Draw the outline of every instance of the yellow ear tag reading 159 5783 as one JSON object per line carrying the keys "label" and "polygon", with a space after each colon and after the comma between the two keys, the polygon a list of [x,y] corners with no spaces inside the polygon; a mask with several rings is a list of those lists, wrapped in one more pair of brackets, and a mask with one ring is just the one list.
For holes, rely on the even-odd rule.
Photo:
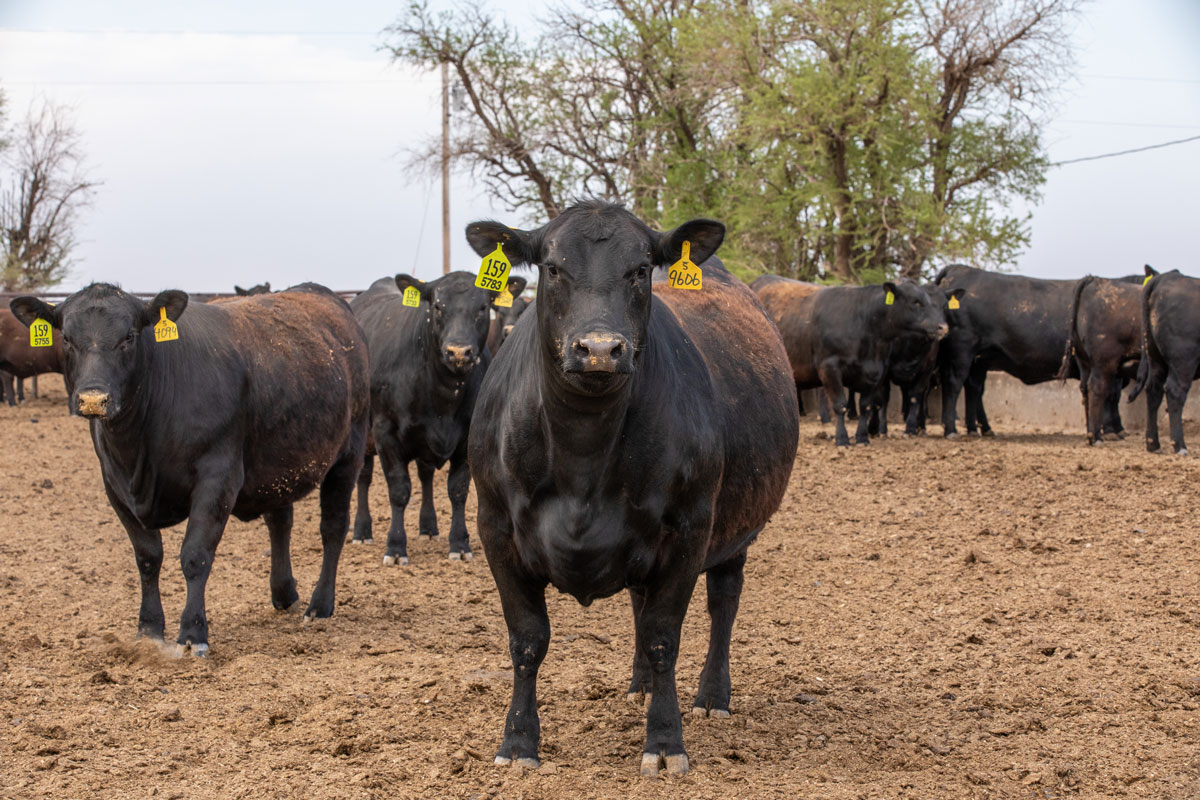
{"label": "yellow ear tag reading 159 5783", "polygon": [[948,308],[953,309],[951,310],[960,308],[960,302],[957,297],[951,296],[948,303]]}
{"label": "yellow ear tag reading 159 5783", "polygon": [[506,286],[494,300],[493,305],[497,307],[503,307],[507,308],[512,307],[514,299],[507,286]]}
{"label": "yellow ear tag reading 159 5783", "polygon": [[893,305],[895,300],[894,293],[890,290],[886,292],[885,299],[885,305]]}
{"label": "yellow ear tag reading 159 5783", "polygon": [[503,252],[501,244],[497,242],[496,249],[482,260],[481,267],[475,283],[476,287],[498,292],[506,288],[511,267],[511,263]]}
{"label": "yellow ear tag reading 159 5783", "polygon": [[155,342],[161,342],[177,340],[179,336],[177,324],[167,318],[165,307],[160,307],[160,321],[154,325]]}
{"label": "yellow ear tag reading 159 5783", "polygon": [[698,290],[702,289],[702,270],[690,260],[690,241],[683,241],[680,260],[670,267],[668,273],[669,285],[673,288],[679,289]]}
{"label": "yellow ear tag reading 159 5783", "polygon": [[420,306],[420,290],[413,286],[409,286],[404,289],[402,303],[404,306],[416,308]]}
{"label": "yellow ear tag reading 159 5783", "polygon": [[42,347],[51,346],[53,341],[51,324],[45,320],[38,318],[29,326],[30,336],[30,347]]}

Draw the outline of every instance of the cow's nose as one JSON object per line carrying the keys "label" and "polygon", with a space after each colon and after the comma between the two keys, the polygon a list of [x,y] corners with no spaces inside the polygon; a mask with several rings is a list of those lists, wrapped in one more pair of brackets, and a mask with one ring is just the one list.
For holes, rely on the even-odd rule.
{"label": "cow's nose", "polygon": [[87,417],[106,417],[110,397],[108,393],[96,391],[83,391],[78,394],[78,411],[80,415]]}
{"label": "cow's nose", "polygon": [[510,334],[513,329],[514,325],[510,324],[504,326],[502,330],[504,338]]}
{"label": "cow's nose", "polygon": [[577,338],[573,343],[573,349],[576,355],[583,360],[583,372],[615,372],[620,361],[627,347],[627,340],[620,335],[608,333],[590,333]]}
{"label": "cow's nose", "polygon": [[445,348],[445,353],[448,360],[457,364],[469,364],[473,362],[475,358],[475,351],[473,345],[447,345]]}
{"label": "cow's nose", "polygon": [[938,326],[936,333],[936,337],[939,341],[946,336],[949,331],[949,327],[947,323],[943,323]]}

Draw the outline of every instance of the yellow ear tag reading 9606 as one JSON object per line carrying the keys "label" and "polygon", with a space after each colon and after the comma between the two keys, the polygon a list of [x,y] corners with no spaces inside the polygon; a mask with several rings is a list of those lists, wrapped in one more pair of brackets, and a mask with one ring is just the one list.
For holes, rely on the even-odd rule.
{"label": "yellow ear tag reading 9606", "polygon": [[948,303],[948,308],[953,310],[960,308],[960,302],[957,297],[951,296]]}
{"label": "yellow ear tag reading 9606", "polygon": [[512,307],[514,299],[507,286],[506,286],[494,300],[493,305],[497,307],[503,307],[507,308]]}
{"label": "yellow ear tag reading 9606", "polygon": [[671,266],[668,271],[669,285],[673,288],[679,289],[698,290],[702,289],[702,270],[690,260],[690,241],[683,241],[680,260]]}
{"label": "yellow ear tag reading 9606", "polygon": [[51,346],[53,341],[51,324],[45,320],[38,318],[29,326],[30,336],[30,347],[42,347]]}
{"label": "yellow ear tag reading 9606", "polygon": [[885,299],[885,305],[893,305],[895,300],[894,293],[890,290],[886,292]]}
{"label": "yellow ear tag reading 9606", "polygon": [[496,243],[496,249],[482,260],[481,267],[475,283],[476,287],[498,292],[506,288],[511,267],[510,261],[504,254],[500,243]]}
{"label": "yellow ear tag reading 9606", "polygon": [[420,306],[420,290],[413,286],[409,286],[404,289],[402,303],[404,306],[416,308]]}
{"label": "yellow ear tag reading 9606", "polygon": [[173,341],[179,338],[178,328],[176,324],[167,318],[165,307],[160,307],[160,321],[154,325],[155,341],[158,342]]}

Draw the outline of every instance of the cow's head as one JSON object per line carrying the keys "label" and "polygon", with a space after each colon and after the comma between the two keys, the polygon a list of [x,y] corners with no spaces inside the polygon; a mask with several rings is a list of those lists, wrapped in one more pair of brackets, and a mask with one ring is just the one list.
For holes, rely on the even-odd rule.
{"label": "cow's head", "polygon": [[[896,334],[920,334],[936,340],[943,338],[949,331],[945,310],[950,298],[941,291],[930,291],[908,278],[885,282],[882,286],[881,300],[885,305],[886,322]],[[893,298],[889,304],[888,297]]]}
{"label": "cow's head", "polygon": [[499,348],[511,332],[516,322],[532,302],[531,298],[515,296],[511,307],[494,307],[495,317],[493,321],[493,333],[489,338],[489,343],[494,345],[493,352]]}
{"label": "cow's head", "polygon": [[39,318],[50,322],[62,344],[64,378],[72,412],[91,418],[114,419],[130,406],[143,377],[145,349],[158,346],[169,347],[170,343],[155,344],[152,326],[160,320],[163,308],[171,321],[177,321],[187,307],[188,295],[182,291],[170,290],[162,292],[150,301],[143,302],[114,286],[106,284],[93,284],[67,298],[62,304],[52,307],[35,297],[25,296],[14,299],[10,305],[15,316],[27,326]]}
{"label": "cow's head", "polygon": [[[469,374],[478,362],[485,348],[490,322],[490,308],[496,294],[474,286],[475,275],[463,271],[450,273],[428,283],[406,274],[396,275],[395,282],[401,293],[412,286],[419,291],[421,302],[428,310],[432,345],[446,368],[459,377]],[[525,285],[525,278],[513,277],[508,285],[510,290],[518,295]]]}
{"label": "cow's head", "polygon": [[570,208],[543,227],[532,231],[515,230],[494,221],[476,222],[467,226],[467,240],[479,255],[490,254],[498,243],[513,264],[531,264],[539,269],[537,315],[540,344],[550,363],[558,367],[572,391],[599,396],[622,386],[633,369],[645,344],[651,306],[651,273],[653,268],[678,262],[684,241],[690,242],[690,259],[698,265],[714,254],[724,238],[724,225],[713,220],[695,219],[664,233],[655,232],[619,205],[590,200]]}

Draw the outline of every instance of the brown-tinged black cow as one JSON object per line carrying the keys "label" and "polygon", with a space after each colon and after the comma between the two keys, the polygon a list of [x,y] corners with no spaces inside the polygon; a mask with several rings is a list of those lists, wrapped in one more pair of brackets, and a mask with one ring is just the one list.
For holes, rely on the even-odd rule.
{"label": "brown-tinged black cow", "polygon": [[[404,512],[411,496],[410,462],[415,461],[422,488],[418,535],[433,538],[439,536],[431,482],[435,471],[450,461],[447,485],[452,511],[449,536],[450,559],[472,558],[465,518],[465,505],[469,491],[470,473],[467,458],[467,439],[477,392],[491,359],[487,346],[491,304],[497,294],[474,286],[474,273],[454,272],[427,283],[408,275],[379,279],[350,303],[366,334],[371,359],[372,439],[359,480],[353,542],[371,542],[373,537],[368,497],[376,452],[379,456],[389,491],[391,518],[383,564],[408,564]],[[404,291],[411,286],[419,291],[419,307],[404,306]],[[519,296],[526,279],[515,277],[509,281],[509,291]]]}
{"label": "brown-tinged black cow", "polygon": [[[64,375],[72,410],[88,418],[107,496],[131,540],[143,588],[138,631],[159,640],[165,632],[158,582],[163,553],[161,529],[188,521],[179,556],[188,591],[177,638],[181,650],[204,656],[209,646],[204,588],[229,514],[244,520],[264,517],[271,541],[270,595],[275,608],[286,609],[299,600],[288,554],[294,502],[320,486],[322,565],[305,617],[327,617],[333,613],[336,570],[348,524],[350,499],[366,445],[369,416],[368,361],[362,332],[346,304],[323,287],[308,284],[283,292],[216,304],[188,303],[188,294],[170,289],[145,303],[112,285],[93,283],[53,308],[32,297],[16,298],[11,305],[16,316],[27,326],[39,318],[50,322],[63,345]],[[178,339],[156,342],[156,328],[164,317],[177,325]]]}
{"label": "brown-tinged black cow", "polygon": [[1144,389],[1146,393],[1147,411],[1146,448],[1151,453],[1160,451],[1157,415],[1165,393],[1172,445],[1176,454],[1187,455],[1187,450],[1183,433],[1182,414],[1191,384],[1200,374],[1200,279],[1185,276],[1176,270],[1159,274],[1147,265],[1146,273],[1151,279],[1144,288],[1141,300],[1143,347],[1136,382],[1129,396],[1130,402]]}
{"label": "brown-tinged black cow", "polygon": [[[711,256],[724,238],[723,224],[698,218],[664,234],[652,230],[620,206],[592,200],[571,208],[541,228],[524,232],[493,222],[472,222],[466,236],[477,253],[491,253],[499,242],[513,263],[537,266],[539,295],[498,354],[482,386],[471,433],[470,454],[479,503],[479,533],[500,594],[514,669],[513,696],[496,762],[537,765],[540,734],[535,681],[551,635],[544,594],[548,584],[586,604],[628,588],[632,599],[635,625],[632,696],[649,695],[641,770],[645,774],[688,769],[674,676],[681,626],[698,577],[706,571],[711,638],[692,713],[727,717],[730,706],[729,645],[741,591],[746,550],[781,503],[797,449],[798,419],[794,382],[780,338],[754,294]],[[672,289],[652,271],[678,261],[685,241],[704,274],[701,290]]]}
{"label": "brown-tinged black cow", "polygon": [[1085,413],[1088,444],[1095,444],[1105,437],[1124,438],[1119,416],[1113,417],[1112,409],[1118,408],[1122,383],[1136,377],[1142,346],[1141,306],[1142,292],[1140,278],[1116,280],[1087,276],[1076,283],[1069,317],[1070,333],[1058,377],[1064,380],[1069,376],[1072,359],[1076,363]]}
{"label": "brown-tinged black cow", "polygon": [[[514,295],[511,306],[493,306],[493,316],[488,333],[487,344],[490,353],[494,356],[512,330],[517,320],[528,308],[532,301],[529,297]],[[514,292],[518,284],[523,292],[525,282],[524,278],[514,277]]]}
{"label": "brown-tinged black cow", "polygon": [[24,401],[23,382],[25,378],[35,377],[41,374],[62,372],[62,354],[61,343],[58,337],[53,337],[53,345],[46,347],[31,347],[29,329],[8,309],[0,309],[0,399],[6,397],[10,406],[15,406],[19,400]]}
{"label": "brown-tinged black cow", "polygon": [[[771,320],[775,323],[785,341],[801,326],[805,324],[804,320],[797,319],[795,311],[796,302],[821,290],[822,286],[818,284],[786,278],[778,275],[767,274],[759,277],[750,284],[750,288],[755,292]],[[823,397],[818,400],[820,421],[827,424],[830,420],[828,404]],[[797,391],[799,414],[805,415],[799,387]]]}
{"label": "brown-tinged black cow", "polygon": [[945,334],[947,325],[942,309],[920,285],[907,279],[878,285],[859,287],[829,287],[794,301],[789,330],[781,330],[798,389],[822,387],[837,418],[836,445],[848,447],[850,443],[845,424],[846,388],[860,392],[859,417],[855,440],[859,444],[869,443],[868,428],[872,412],[881,403],[880,395],[887,387],[888,358],[894,340],[903,335],[921,336],[932,342]]}

